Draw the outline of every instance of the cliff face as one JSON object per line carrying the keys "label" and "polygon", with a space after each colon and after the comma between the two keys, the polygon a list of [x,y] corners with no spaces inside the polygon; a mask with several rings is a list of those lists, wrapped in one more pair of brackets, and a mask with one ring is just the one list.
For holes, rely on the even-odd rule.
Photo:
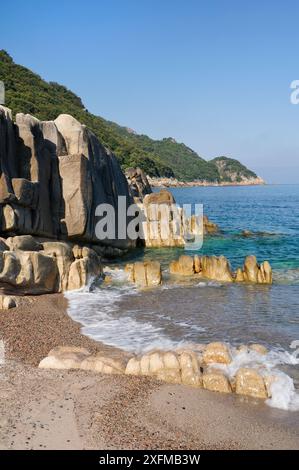
{"label": "cliff face", "polygon": [[114,239],[98,240],[95,235],[95,210],[98,205],[104,203],[111,204],[118,215],[118,196],[125,196],[127,205],[131,203],[132,199],[126,179],[115,156],[102,146],[94,134],[70,115],[61,115],[54,121],[40,121],[28,114],[17,114],[15,123],[13,122],[11,111],[0,105],[0,203],[1,233],[6,237],[10,235],[28,234],[43,237],[76,241],[82,243],[103,244],[122,249],[132,246],[132,242],[127,239],[121,240]]}

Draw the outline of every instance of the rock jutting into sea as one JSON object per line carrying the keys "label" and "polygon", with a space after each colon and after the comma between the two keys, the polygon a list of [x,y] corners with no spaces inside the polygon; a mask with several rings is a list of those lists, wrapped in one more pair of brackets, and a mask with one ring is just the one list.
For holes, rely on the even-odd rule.
{"label": "rock jutting into sea", "polygon": [[169,268],[171,274],[185,276],[199,275],[205,278],[223,282],[250,282],[260,284],[272,284],[272,270],[268,261],[258,264],[256,257],[252,255],[246,257],[243,268],[238,268],[236,272],[232,271],[228,260],[223,256],[218,257],[214,256],[200,256],[196,255],[192,257],[188,255],[182,255],[179,259],[171,262]]}
{"label": "rock jutting into sea", "polygon": [[[169,271],[171,275],[184,276],[191,276],[223,282],[248,282],[258,284],[272,284],[272,270],[269,262],[265,261],[259,265],[255,256],[247,256],[245,260],[243,268],[238,268],[236,272],[232,271],[228,260],[223,256],[218,257],[214,256],[197,256],[181,255],[178,260],[172,261],[169,266]],[[130,263],[126,265],[125,271],[128,275],[128,280],[134,283],[141,288],[159,286],[162,282],[163,277],[160,263],[157,261],[151,261]]]}

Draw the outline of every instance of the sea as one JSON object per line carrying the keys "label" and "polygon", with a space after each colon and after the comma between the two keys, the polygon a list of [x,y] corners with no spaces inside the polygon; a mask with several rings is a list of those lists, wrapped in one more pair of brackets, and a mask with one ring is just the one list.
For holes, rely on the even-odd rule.
{"label": "sea", "polygon": [[[269,406],[291,410],[299,410],[299,326],[299,185],[266,185],[262,186],[244,186],[177,188],[171,189],[177,204],[203,204],[205,214],[219,225],[220,232],[212,236],[205,236],[202,247],[193,252],[178,248],[138,250],[118,263],[108,265],[105,269],[113,279],[111,285],[101,284],[66,294],[69,300],[69,315],[82,324],[82,333],[96,340],[138,354],[155,349],[173,349],[199,343],[218,341],[226,342],[233,352],[242,344],[260,343],[268,348],[269,352],[264,358],[236,356],[232,368],[242,365],[255,365],[259,360],[267,368],[281,374],[281,382],[274,399],[269,400]],[[273,268],[273,285],[228,284],[211,281],[172,280],[167,271],[170,260],[177,258],[180,254],[223,255],[229,259],[233,269],[242,266],[246,255],[255,254],[259,262],[268,260]],[[123,268],[126,263],[140,259],[160,260],[166,281],[158,288],[139,291],[127,281]]]}

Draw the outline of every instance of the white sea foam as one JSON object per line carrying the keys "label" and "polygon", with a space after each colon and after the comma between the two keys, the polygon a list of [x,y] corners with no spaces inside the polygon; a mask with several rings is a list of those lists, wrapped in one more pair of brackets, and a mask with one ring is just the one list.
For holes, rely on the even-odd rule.
{"label": "white sea foam", "polygon": [[251,350],[241,352],[234,348],[230,348],[233,361],[227,365],[217,365],[217,367],[222,369],[230,378],[234,377],[239,368],[244,367],[248,367],[256,369],[265,377],[274,378],[271,382],[270,389],[271,397],[265,403],[272,407],[286,410],[299,411],[299,395],[295,388],[293,379],[276,367],[280,365],[299,365],[299,359],[296,353],[290,353],[286,351],[278,350],[270,350],[267,354],[263,355],[255,351]]}
{"label": "white sea foam", "polygon": [[[121,269],[112,270],[107,268],[105,270],[111,278],[111,284],[95,288],[92,282],[86,287],[78,291],[69,292],[65,294],[69,301],[69,307],[68,312],[71,317],[82,324],[82,333],[94,339],[109,345],[121,348],[134,353],[144,353],[153,349],[167,350],[182,347],[187,347],[188,341],[176,341],[171,339],[162,328],[143,318],[139,318],[140,312],[132,309],[124,315],[118,307],[118,303],[127,296],[138,296],[142,295],[135,287],[127,283],[127,274]],[[299,410],[299,394],[295,389],[293,379],[277,368],[281,365],[295,366],[299,364],[299,359],[295,352],[291,353],[283,350],[271,350],[264,356],[252,350],[239,352],[236,348],[230,347],[233,360],[229,365],[218,365],[229,377],[233,377],[240,367],[250,367],[258,369],[261,374],[277,378],[270,385],[271,397],[266,402],[269,406],[286,410]],[[173,318],[160,312],[152,312],[152,317],[160,319],[160,323],[167,320],[170,325],[202,332],[205,328],[183,321],[177,321]],[[208,283],[201,283],[200,287],[206,287]]]}
{"label": "white sea foam", "polygon": [[82,324],[82,333],[96,340],[112,346],[118,347],[125,350],[138,353],[145,352],[151,349],[173,349],[178,346],[181,342],[171,340],[163,331],[160,327],[154,326],[151,322],[139,320],[134,318],[134,310],[131,310],[127,316],[118,311],[117,303],[125,296],[137,296],[142,295],[131,285],[127,285],[123,282],[127,276],[123,270],[106,270],[110,277],[111,275],[112,280],[111,284],[103,287],[99,287],[90,292],[92,284],[80,290],[68,292],[65,294],[69,301],[68,313],[72,319]]}

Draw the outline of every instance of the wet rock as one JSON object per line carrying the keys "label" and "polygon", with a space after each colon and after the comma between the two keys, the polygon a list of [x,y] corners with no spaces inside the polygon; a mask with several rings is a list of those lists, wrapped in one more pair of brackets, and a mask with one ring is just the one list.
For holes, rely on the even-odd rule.
{"label": "wet rock", "polygon": [[176,274],[184,276],[189,276],[193,275],[195,271],[194,268],[194,261],[192,257],[187,255],[181,255],[178,260],[172,261],[170,264],[169,269],[171,274]]}
{"label": "wet rock", "polygon": [[235,273],[232,272],[229,261],[223,256],[201,256],[195,255],[193,259],[189,256],[183,255],[178,259],[171,262],[169,268],[171,274],[189,275],[198,274],[204,278],[222,282],[253,282],[259,284],[272,284],[272,272],[270,264],[265,260],[260,266],[258,264],[255,256],[248,256],[245,261],[243,270],[239,267]]}
{"label": "wet rock", "polygon": [[251,255],[246,257],[244,264],[243,270],[241,276],[241,271],[238,272],[238,280],[241,281],[243,276],[243,281],[261,284],[272,284],[272,270],[270,265],[268,261],[265,261],[259,265],[255,256]]}
{"label": "wet rock", "polygon": [[252,368],[244,368],[239,369],[237,373],[235,378],[236,388],[236,393],[240,395],[244,395],[253,397],[257,398],[261,398],[265,399],[268,396],[264,380],[258,371]]}
{"label": "wet rock", "polygon": [[100,277],[102,274],[102,269],[101,260],[93,250],[89,249],[82,253],[86,255],[81,258],[77,259],[71,264],[69,269],[67,289],[70,290],[75,290],[79,289],[84,286],[89,284],[90,280],[94,277]]}
{"label": "wet rock", "polygon": [[204,372],[202,378],[203,384],[203,388],[207,389],[208,390],[223,393],[231,393],[232,391],[229,380],[228,379],[223,373],[219,371],[214,369],[210,369],[210,370]]}
{"label": "wet rock", "polygon": [[227,259],[223,256],[218,257],[214,256],[203,256],[201,259],[201,273],[203,277],[204,277],[222,282],[233,282],[233,276],[231,270],[230,265]]}
{"label": "wet rock", "polygon": [[159,262],[155,261],[146,261],[142,262],[139,262],[127,264],[125,268],[125,272],[127,272],[130,281],[136,283],[137,286],[141,288],[150,287],[154,287],[159,285],[162,283],[162,279],[161,266]]}
{"label": "wet rock", "polygon": [[218,342],[212,342],[207,345],[203,353],[203,362],[206,364],[211,364],[216,363],[227,364],[231,363],[232,360],[231,355],[228,348],[224,343]]}

